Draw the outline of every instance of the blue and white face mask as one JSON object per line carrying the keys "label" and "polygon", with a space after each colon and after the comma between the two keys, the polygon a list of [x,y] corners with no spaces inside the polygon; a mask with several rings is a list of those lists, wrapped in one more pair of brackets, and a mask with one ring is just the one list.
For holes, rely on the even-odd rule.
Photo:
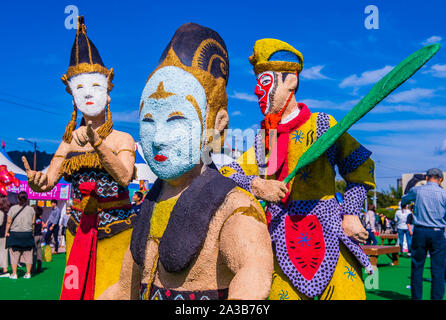
{"label": "blue and white face mask", "polygon": [[201,155],[204,145],[206,113],[206,96],[204,88],[193,75],[178,67],[168,66],[157,70],[148,81],[141,96],[141,109],[139,118],[140,128],[140,139],[144,155],[152,171],[161,179],[166,180],[178,178],[193,168],[196,164],[200,163]]}

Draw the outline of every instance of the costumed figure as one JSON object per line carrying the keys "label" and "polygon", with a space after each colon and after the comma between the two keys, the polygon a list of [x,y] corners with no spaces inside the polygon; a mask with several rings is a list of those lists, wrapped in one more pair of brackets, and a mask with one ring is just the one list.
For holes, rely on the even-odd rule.
{"label": "costumed figure", "polygon": [[221,175],[213,163],[205,165],[201,158],[218,144],[221,149],[222,140],[206,138],[214,128],[221,134],[228,124],[226,84],[228,80],[229,63],[225,43],[214,30],[189,22],[178,29],[162,55],[158,66],[149,77],[141,97],[140,114],[140,138],[145,157],[151,169],[158,177],[145,199],[135,224],[130,247],[124,259],[120,280],[103,294],[103,299],[175,299],[194,300],[217,299],[266,299],[270,290],[273,268],[273,254],[264,213],[259,203],[251,194],[236,186],[235,182]]}
{"label": "costumed figure", "polygon": [[[129,134],[114,130],[111,115],[109,93],[112,89],[113,69],[107,69],[104,65],[97,49],[87,35],[83,17],[78,17],[78,28],[72,49],[69,68],[62,78],[67,90],[73,97],[74,110],[72,116],[72,120],[68,123],[63,139],[50,164],[47,174],[30,170],[28,162],[23,158],[27,172],[29,187],[38,192],[50,191],[62,176],[72,184],[72,196],[73,200],[72,213],[67,225],[66,240],[67,263],[61,296],[62,300],[95,299],[107,288],[118,280],[125,251],[129,245],[132,231],[132,222],[136,216],[132,209],[127,187],[134,177],[135,145],[133,138]],[[83,117],[81,124],[77,129],[77,110],[81,110]]]}
{"label": "costumed figure", "polygon": [[[256,41],[250,61],[257,77],[256,93],[261,110],[266,117],[260,124],[265,133],[257,135],[253,146],[236,161],[220,169],[221,173],[233,179],[238,185],[251,192],[258,198],[270,202],[266,214],[275,256],[275,268],[272,287],[269,299],[365,299],[361,265],[369,272],[373,272],[370,262],[358,243],[367,239],[367,233],[361,224],[358,215],[366,197],[367,190],[374,187],[374,163],[370,158],[371,153],[347,133],[343,134],[330,149],[313,163],[301,169],[287,185],[281,181],[293,170],[302,154],[325,132],[337,123],[333,117],[324,113],[311,113],[305,104],[296,102],[295,97],[303,64],[302,54],[287,43],[274,39],[264,39]],[[335,165],[347,184],[342,205],[335,199]]]}

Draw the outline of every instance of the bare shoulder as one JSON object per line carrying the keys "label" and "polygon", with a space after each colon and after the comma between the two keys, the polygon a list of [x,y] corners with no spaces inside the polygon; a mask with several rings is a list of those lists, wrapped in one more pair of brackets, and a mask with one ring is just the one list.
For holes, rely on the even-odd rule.
{"label": "bare shoulder", "polygon": [[130,149],[134,150],[135,148],[135,142],[133,138],[130,134],[121,131],[113,130],[111,134],[107,137],[107,142],[111,143],[112,146],[113,144],[113,148],[117,150],[122,149]]}
{"label": "bare shoulder", "polygon": [[118,139],[124,141],[122,142],[127,142],[134,143],[134,140],[132,136],[128,133],[122,131],[114,130],[112,131],[112,135]]}

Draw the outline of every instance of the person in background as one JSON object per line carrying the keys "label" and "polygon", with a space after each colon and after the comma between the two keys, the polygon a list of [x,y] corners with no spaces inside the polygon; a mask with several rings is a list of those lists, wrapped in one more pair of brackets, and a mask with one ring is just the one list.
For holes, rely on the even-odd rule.
{"label": "person in background", "polygon": [[40,273],[42,270],[42,253],[41,246],[43,238],[42,233],[42,215],[43,211],[42,207],[35,205],[33,207],[36,213],[34,232],[34,237],[35,247],[33,253],[33,273]]}
{"label": "person in background", "polygon": [[61,221],[61,225],[62,229],[61,234],[63,237],[63,245],[66,245],[66,231],[68,220],[70,219],[72,212],[72,207],[67,205],[65,214],[63,215]]}
{"label": "person in background", "polygon": [[50,244],[51,239],[51,235],[53,235],[54,240],[55,244],[55,253],[59,252],[58,251],[59,243],[58,237],[59,231],[59,223],[61,215],[61,211],[60,210],[57,206],[57,200],[51,200],[51,205],[52,209],[49,217],[45,225],[48,229],[44,239],[46,244]]}
{"label": "person in background", "polygon": [[375,212],[376,208],[372,203],[369,207],[367,212],[365,216],[365,228],[369,235],[367,240],[366,241],[366,245],[375,245],[377,244],[377,240],[375,236],[376,229],[375,228],[375,222],[376,224],[375,217]]}
{"label": "person in background", "polygon": [[379,214],[379,222],[381,229],[381,233],[385,234],[387,229],[387,225],[386,221],[387,219],[385,215],[383,214]]}
{"label": "person in background", "polygon": [[10,275],[10,279],[17,279],[17,266],[21,257],[26,265],[26,273],[23,278],[27,279],[31,278],[31,270],[32,264],[34,243],[33,230],[35,219],[35,211],[31,206],[27,205],[28,197],[26,192],[22,191],[18,195],[19,204],[12,206],[9,211],[5,235],[7,239],[7,246],[9,249],[10,260],[12,269],[12,274]]}
{"label": "person in background", "polygon": [[411,204],[409,207],[410,212],[411,212],[407,217],[406,223],[408,228],[409,233],[412,238],[413,234],[413,230],[414,228],[413,224],[413,220],[414,204]]}
{"label": "person in background", "polygon": [[6,238],[5,238],[7,219],[7,214],[10,208],[10,204],[7,197],[2,195],[0,198],[0,277],[9,277],[10,275],[8,271],[8,252],[6,248]]}
{"label": "person in background", "polygon": [[407,204],[403,205],[401,205],[401,209],[400,209],[396,211],[394,220],[396,225],[398,236],[400,248],[400,252],[402,256],[403,252],[403,249],[404,237],[406,238],[407,246],[408,246],[409,254],[407,255],[410,255],[411,238],[411,235],[408,228],[407,221],[408,217],[411,213],[411,212],[408,208]]}
{"label": "person in background", "polygon": [[138,215],[141,209],[143,198],[143,193],[139,191],[135,192],[132,198],[132,207],[135,213]]}
{"label": "person in background", "polygon": [[445,236],[446,220],[446,191],[440,186],[443,179],[443,172],[437,168],[432,168],[427,171],[426,177],[427,183],[424,185],[414,187],[409,190],[408,194],[402,197],[401,206],[415,200],[415,207],[413,215],[414,230],[412,240],[411,287],[412,299],[417,300],[422,300],[423,278],[424,265],[427,253],[430,252],[432,282],[431,291],[431,300],[439,300],[443,299],[445,288],[444,282],[446,258],[446,240]]}

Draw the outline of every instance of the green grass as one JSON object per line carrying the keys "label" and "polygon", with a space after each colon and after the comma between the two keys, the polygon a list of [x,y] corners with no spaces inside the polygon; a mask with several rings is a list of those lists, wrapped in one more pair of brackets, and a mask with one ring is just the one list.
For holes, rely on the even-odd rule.
{"label": "green grass", "polygon": [[[411,289],[406,287],[410,286],[411,258],[406,256],[400,256],[398,266],[392,266],[390,258],[384,255],[380,255],[378,261],[378,285],[376,289],[366,289],[367,300],[406,300],[411,299]],[[424,277],[423,286],[423,300],[430,300],[431,282],[428,280],[431,279],[430,259],[427,257],[425,264],[423,279]],[[367,274],[363,272],[364,279],[366,279]]]}
{"label": "green grass", "polygon": [[26,270],[25,267],[18,269],[18,280],[12,280],[8,278],[0,278],[0,300],[58,300],[60,296],[65,266],[65,254],[63,253],[52,256],[52,262],[43,262],[42,265],[43,270],[41,273],[34,275],[29,279],[23,279]]}
{"label": "green grass", "polygon": [[[411,269],[411,259],[405,252],[404,256],[399,256],[399,266],[391,266],[392,261],[391,258],[385,255],[380,255],[378,259],[378,288],[374,289],[366,289],[367,300],[406,300],[411,299],[410,281]],[[426,257],[423,276],[423,300],[430,300],[431,282],[430,283],[431,276],[430,259]],[[368,275],[363,271],[363,279],[365,279]],[[380,238],[377,237],[379,245],[381,243]],[[444,300],[446,297],[446,292],[443,298]],[[384,245],[388,245],[386,240]]]}

